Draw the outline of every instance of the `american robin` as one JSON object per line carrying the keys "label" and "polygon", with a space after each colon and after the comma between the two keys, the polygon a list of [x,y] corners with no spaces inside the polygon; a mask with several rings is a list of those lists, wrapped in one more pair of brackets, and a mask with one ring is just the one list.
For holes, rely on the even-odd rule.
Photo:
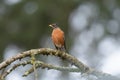
{"label": "american robin", "polygon": [[59,28],[57,24],[51,24],[48,26],[52,27],[53,31],[52,32],[51,38],[52,36],[52,40],[57,50],[66,51],[66,47],[65,42],[64,32]]}

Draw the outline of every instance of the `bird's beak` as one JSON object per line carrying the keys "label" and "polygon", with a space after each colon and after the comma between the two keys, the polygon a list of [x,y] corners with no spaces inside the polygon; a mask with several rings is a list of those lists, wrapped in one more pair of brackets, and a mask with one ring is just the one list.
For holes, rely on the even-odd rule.
{"label": "bird's beak", "polygon": [[49,26],[53,28],[55,28],[50,24]]}

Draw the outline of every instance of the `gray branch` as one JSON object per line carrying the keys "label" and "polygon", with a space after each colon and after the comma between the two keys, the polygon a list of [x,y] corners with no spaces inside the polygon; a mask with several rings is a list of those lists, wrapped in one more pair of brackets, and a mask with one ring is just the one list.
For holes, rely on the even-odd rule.
{"label": "gray branch", "polygon": [[[76,68],[65,67],[57,66],[45,63],[41,61],[34,61],[36,62],[35,65],[36,68],[43,68],[43,69],[45,68],[57,70],[62,71],[75,72],[79,73],[77,72],[81,73],[81,78],[80,80],[83,78],[86,80],[120,80],[120,79],[116,77],[109,74],[98,71],[91,68],[84,64],[80,61],[74,57],[69,54],[68,54],[64,52],[55,50],[48,48],[42,48],[40,49],[34,49],[20,53],[17,55],[10,58],[6,60],[1,63],[0,64],[0,70],[4,69],[8,66],[10,66],[10,64],[17,60],[27,57],[31,57],[31,55],[50,55],[60,57],[60,58],[66,60],[64,61],[68,61],[71,64],[76,66]],[[6,71],[4,72],[6,72],[4,76],[5,76],[15,69],[16,68],[22,65],[32,64],[31,61],[27,61],[29,62],[25,62],[16,64],[11,68]],[[32,67],[31,69],[30,69],[27,71],[25,71],[29,74],[34,71]],[[26,72],[24,75],[25,76],[27,76]]]}

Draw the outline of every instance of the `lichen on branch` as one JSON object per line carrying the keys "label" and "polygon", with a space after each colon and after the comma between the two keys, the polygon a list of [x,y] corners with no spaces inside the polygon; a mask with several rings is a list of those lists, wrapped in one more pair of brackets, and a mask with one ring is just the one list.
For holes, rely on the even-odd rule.
{"label": "lichen on branch", "polygon": [[[48,48],[42,48],[38,49],[33,49],[23,52],[20,53],[6,60],[1,63],[0,64],[0,72],[1,72],[0,76],[0,80],[2,80],[15,69],[20,66],[24,66],[29,64],[33,65],[34,64],[36,69],[39,68],[43,69],[47,68],[48,70],[51,69],[62,71],[74,72],[78,72],[88,74],[90,74],[86,76],[89,78],[89,76],[92,75],[98,78],[97,79],[97,80],[105,80],[107,79],[112,80],[112,78],[116,80],[120,80],[119,79],[115,77],[105,73],[97,71],[87,66],[80,61],[76,58],[65,52],[52,49]],[[69,67],[63,66],[59,66],[47,63],[44,62],[39,60],[31,61],[31,58],[30,60],[22,61],[21,59],[28,57],[31,57],[31,55],[45,55],[49,56],[49,55],[58,57],[64,60],[65,61],[66,61],[70,64],[76,66],[76,68]],[[33,72],[34,72],[34,68],[32,67],[26,71],[25,72],[23,75],[24,76],[26,76]],[[20,62],[12,65],[11,67],[11,63],[12,63],[17,60],[20,60]],[[92,80],[96,80],[96,79],[92,79]]]}

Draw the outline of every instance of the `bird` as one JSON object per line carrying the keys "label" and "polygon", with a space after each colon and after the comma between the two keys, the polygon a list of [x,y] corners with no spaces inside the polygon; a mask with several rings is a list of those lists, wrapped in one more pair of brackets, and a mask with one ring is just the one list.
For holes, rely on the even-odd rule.
{"label": "bird", "polygon": [[66,48],[65,39],[64,32],[60,29],[56,23],[51,24],[49,26],[53,29],[52,32],[51,37],[55,47],[57,50],[64,51],[66,52]]}

